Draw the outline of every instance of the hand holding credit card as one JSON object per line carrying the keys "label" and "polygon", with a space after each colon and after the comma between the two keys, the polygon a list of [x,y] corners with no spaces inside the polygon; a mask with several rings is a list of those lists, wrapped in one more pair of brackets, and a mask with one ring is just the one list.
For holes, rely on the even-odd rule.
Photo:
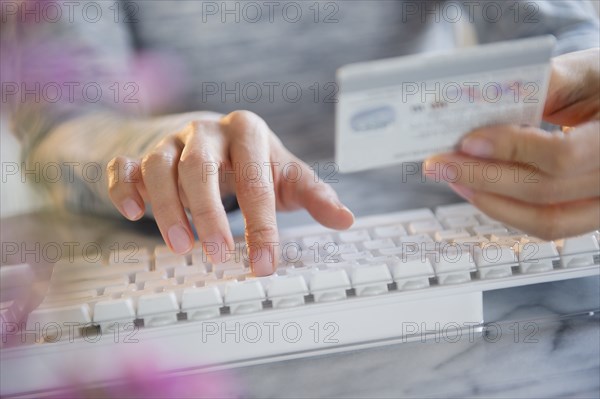
{"label": "hand holding credit card", "polygon": [[550,75],[550,60],[555,43],[553,35],[460,49],[448,52],[423,54],[347,65],[338,70],[339,98],[336,111],[336,159],[341,172],[351,172],[387,166],[404,162],[421,161],[433,154],[451,150],[464,134],[476,128],[489,125],[508,123],[540,126]]}

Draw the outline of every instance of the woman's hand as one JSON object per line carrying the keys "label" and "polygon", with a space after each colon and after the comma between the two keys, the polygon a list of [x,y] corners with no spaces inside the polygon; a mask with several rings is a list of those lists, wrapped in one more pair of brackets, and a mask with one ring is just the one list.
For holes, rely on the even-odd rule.
{"label": "woman's hand", "polygon": [[553,60],[552,73],[544,115],[545,120],[556,125],[569,126],[564,133],[560,131],[549,133],[537,128],[513,125],[498,125],[475,130],[464,137],[458,147],[458,152],[437,155],[427,160],[423,168],[426,175],[447,181],[458,194],[492,217],[536,236],[546,239],[553,239],[575,235],[598,229],[600,223],[600,49],[593,49],[560,56]]}
{"label": "woman's hand", "polygon": [[213,263],[220,263],[226,260],[226,253],[235,247],[222,200],[227,195],[235,193],[245,220],[246,238],[251,266],[256,275],[270,275],[277,264],[278,234],[275,211],[305,208],[317,221],[330,228],[345,229],[353,224],[353,215],[340,201],[331,187],[315,178],[315,173],[303,162],[287,151],[262,119],[251,112],[237,111],[222,117],[208,118],[191,122],[182,130],[169,135],[141,159],[114,158],[109,165],[109,191],[112,202],[127,219],[138,220],[144,215],[145,203],[151,204],[155,218],[164,240],[174,252],[182,254],[192,250],[193,234],[185,209],[189,210],[201,243]]}

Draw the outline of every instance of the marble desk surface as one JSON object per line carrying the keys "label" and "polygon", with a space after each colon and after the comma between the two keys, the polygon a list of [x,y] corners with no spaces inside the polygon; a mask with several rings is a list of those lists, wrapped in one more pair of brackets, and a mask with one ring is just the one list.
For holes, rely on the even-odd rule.
{"label": "marble desk surface", "polygon": [[[486,322],[498,322],[502,332],[502,337],[463,339],[457,342],[435,341],[405,343],[324,356],[245,367],[232,370],[239,391],[243,397],[287,397],[291,398],[350,397],[361,398],[432,397],[600,397],[600,317],[587,311],[600,309],[600,278],[592,277],[525,287],[493,291],[484,293],[484,316]],[[60,215],[48,211],[2,219],[0,232],[3,242],[37,242],[64,241],[95,242],[108,247],[111,243],[131,241],[150,247],[160,243],[160,237],[152,221],[135,223],[83,215]],[[399,168],[336,177],[339,181],[333,183],[341,198],[358,216],[423,207],[431,207],[460,201],[445,186],[422,182],[418,177],[406,177]],[[280,226],[287,227],[311,222],[305,211],[278,215]],[[38,278],[42,280],[49,278],[51,267],[42,260],[35,265]],[[243,227],[242,216],[237,212],[230,215],[230,222],[235,234],[241,234]],[[9,257],[3,263],[19,263],[19,259]]]}

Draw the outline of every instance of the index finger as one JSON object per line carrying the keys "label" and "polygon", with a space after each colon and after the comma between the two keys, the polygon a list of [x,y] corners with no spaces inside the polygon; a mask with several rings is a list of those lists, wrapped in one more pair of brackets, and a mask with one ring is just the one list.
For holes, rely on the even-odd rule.
{"label": "index finger", "polygon": [[276,221],[276,200],[271,170],[269,140],[270,131],[262,119],[250,113],[244,112],[236,112],[226,117],[226,122],[230,130],[230,134],[235,136],[230,145],[230,159],[236,175],[236,192],[238,200],[245,222],[246,241],[251,266],[254,273],[259,276],[272,274],[278,259],[275,249],[278,244],[278,233]]}

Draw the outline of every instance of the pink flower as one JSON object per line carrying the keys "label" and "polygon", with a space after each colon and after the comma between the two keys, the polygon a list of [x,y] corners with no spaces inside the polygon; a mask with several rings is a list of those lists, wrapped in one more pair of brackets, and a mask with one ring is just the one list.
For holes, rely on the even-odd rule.
{"label": "pink flower", "polygon": [[81,359],[76,366],[71,368],[65,381],[66,385],[73,387],[68,393],[62,393],[55,398],[193,398],[221,398],[242,397],[241,390],[236,383],[232,372],[222,371],[206,373],[192,372],[186,375],[169,375],[161,371],[159,365],[167,358],[173,359],[174,354],[167,354],[165,350],[137,343],[123,350],[123,345],[114,348],[114,367],[121,373],[121,378],[108,384],[97,387],[90,388],[88,384],[82,383],[84,373],[88,372],[85,366],[87,361],[93,362],[93,359]]}

